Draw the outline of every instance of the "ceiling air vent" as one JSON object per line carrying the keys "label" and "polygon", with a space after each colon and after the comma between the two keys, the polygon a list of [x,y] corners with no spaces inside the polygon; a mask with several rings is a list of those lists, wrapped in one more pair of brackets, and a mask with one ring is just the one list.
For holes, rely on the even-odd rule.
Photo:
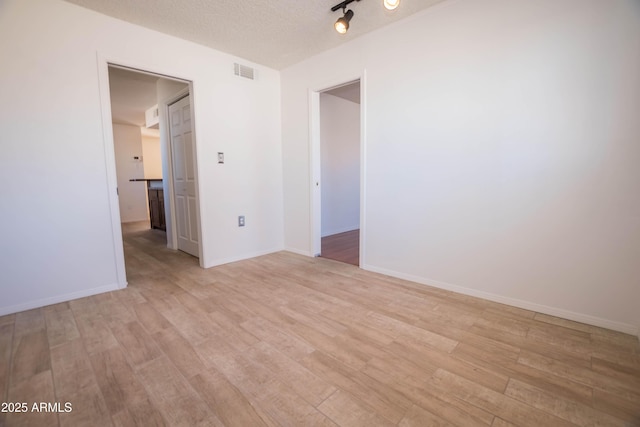
{"label": "ceiling air vent", "polygon": [[254,80],[254,69],[248,66],[243,65],[236,63],[234,63],[234,74],[238,76],[247,78],[253,80]]}

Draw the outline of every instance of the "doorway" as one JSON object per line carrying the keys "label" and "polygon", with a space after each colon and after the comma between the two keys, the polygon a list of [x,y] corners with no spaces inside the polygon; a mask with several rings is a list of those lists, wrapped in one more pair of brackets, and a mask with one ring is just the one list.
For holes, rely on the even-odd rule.
{"label": "doorway", "polygon": [[[100,86],[103,102],[103,117],[105,133],[105,147],[108,157],[108,173],[110,185],[117,197],[111,197],[111,208],[119,286],[125,287],[127,282],[122,243],[123,230],[142,226],[149,229],[151,216],[150,207],[157,206],[160,201],[164,203],[164,208],[158,213],[165,222],[165,226],[155,226],[152,231],[162,235],[167,247],[178,250],[174,186],[172,182],[173,169],[167,106],[181,98],[186,99],[189,105],[182,113],[188,112],[190,125],[193,121],[193,113],[190,81],[113,64],[103,59],[100,69]],[[190,226],[196,241],[199,242],[199,223],[195,161],[196,140],[191,126],[189,138],[192,187],[190,204],[194,207],[195,220]],[[129,151],[123,156],[116,138],[120,138],[123,128],[127,131],[126,139],[137,138],[133,143],[126,142]],[[155,109],[156,125],[147,128],[145,113]],[[200,257],[200,244],[196,243],[196,250],[191,250],[192,255]],[[156,198],[153,204],[149,197],[152,191]],[[119,176],[122,169],[127,171],[125,176]],[[122,111],[129,118],[123,120]],[[123,169],[119,163],[126,162]],[[166,228],[166,233],[161,232],[162,228]],[[113,181],[118,185],[113,188]],[[128,215],[134,210],[135,215]],[[122,75],[126,77],[123,84]],[[122,198],[126,201],[123,207]]]}
{"label": "doorway", "polygon": [[359,78],[311,93],[311,104],[313,196],[312,210],[313,224],[312,241],[315,255],[358,266],[362,265],[361,243],[363,239],[362,224],[362,211],[363,199],[362,195],[363,157],[363,123],[361,83],[363,79]]}

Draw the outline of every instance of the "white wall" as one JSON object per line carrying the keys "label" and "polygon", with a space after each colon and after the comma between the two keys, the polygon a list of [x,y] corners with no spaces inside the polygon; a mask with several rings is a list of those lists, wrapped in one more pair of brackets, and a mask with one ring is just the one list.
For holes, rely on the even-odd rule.
{"label": "white wall", "polygon": [[[140,221],[144,221],[148,219],[147,187],[145,182],[131,182],[130,179],[143,179],[145,175],[145,168],[143,156],[143,149],[140,128],[136,126],[113,124],[113,135],[118,187],[118,194],[120,213],[120,219],[122,223]],[[140,157],[137,161],[132,157]]]}
{"label": "white wall", "polygon": [[[120,268],[116,258],[118,237],[112,232],[112,224],[120,218],[111,219],[111,188],[116,188],[115,179],[106,175],[113,158],[113,146],[105,138],[103,110],[99,87],[106,70],[102,59],[193,81],[200,204],[202,221],[203,265],[209,266],[283,248],[282,203],[280,89],[279,72],[257,65],[257,80],[251,81],[233,75],[233,62],[252,64],[235,57],[98,14],[68,3],[56,0],[3,0],[0,15],[0,91],[3,101],[0,105],[0,178],[3,183],[0,208],[0,272],[0,314],[118,288]],[[236,224],[238,214],[247,215],[247,227],[239,229]],[[226,165],[217,165],[217,151],[226,151]]]}
{"label": "white wall", "polygon": [[144,170],[144,176],[148,179],[155,179],[162,178],[162,162],[160,142],[159,136],[154,136],[146,135],[143,133],[141,137],[142,139],[142,146]]}
{"label": "white wall", "polygon": [[360,216],[360,166],[360,105],[356,103],[331,95],[322,93],[320,97],[321,173],[322,208],[321,215],[321,221],[322,237],[347,231],[358,229]]}
{"label": "white wall", "polygon": [[640,325],[640,190],[640,143],[640,3],[633,0],[457,0],[444,3],[282,71],[285,247],[311,254],[309,199],[309,90],[365,71],[366,169],[364,268],[636,334]]}

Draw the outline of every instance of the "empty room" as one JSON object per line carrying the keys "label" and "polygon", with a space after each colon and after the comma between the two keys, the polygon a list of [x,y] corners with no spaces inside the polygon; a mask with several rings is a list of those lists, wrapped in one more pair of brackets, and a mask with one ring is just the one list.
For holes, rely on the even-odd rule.
{"label": "empty room", "polygon": [[[624,426],[640,425],[640,0],[206,0],[0,0],[0,195],[0,426]],[[148,89],[149,101],[133,105],[134,86],[136,80]],[[338,258],[324,244],[334,236]],[[151,110],[154,125],[142,119]]]}

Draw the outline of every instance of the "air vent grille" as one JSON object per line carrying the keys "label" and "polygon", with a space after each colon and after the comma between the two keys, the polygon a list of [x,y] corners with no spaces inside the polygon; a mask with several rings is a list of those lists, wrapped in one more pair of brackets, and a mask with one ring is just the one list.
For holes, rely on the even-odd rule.
{"label": "air vent grille", "polygon": [[238,76],[254,80],[254,69],[248,66],[242,65],[243,64],[234,63],[234,74]]}

